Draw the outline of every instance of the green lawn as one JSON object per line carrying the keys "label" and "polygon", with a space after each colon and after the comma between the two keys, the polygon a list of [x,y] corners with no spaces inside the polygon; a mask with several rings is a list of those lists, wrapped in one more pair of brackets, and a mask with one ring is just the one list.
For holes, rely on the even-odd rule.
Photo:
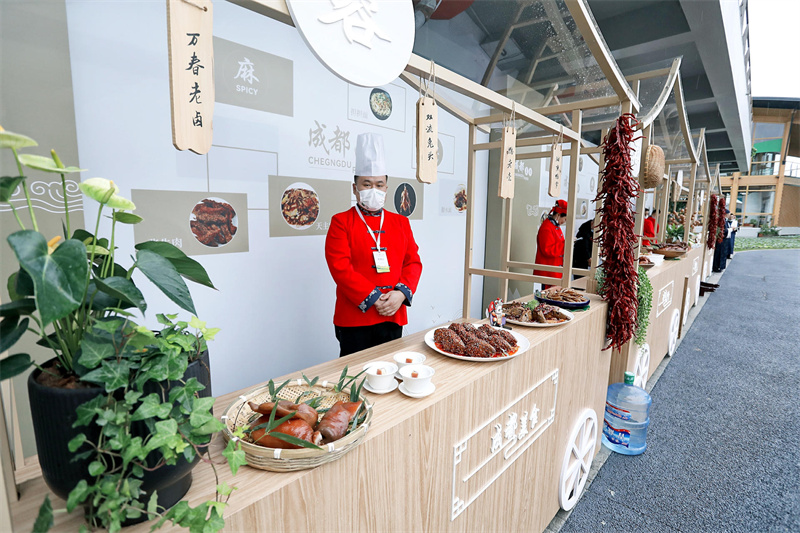
{"label": "green lawn", "polygon": [[800,248],[800,236],[776,236],[774,237],[737,237],[735,241],[735,252],[750,250],[769,249],[787,249]]}

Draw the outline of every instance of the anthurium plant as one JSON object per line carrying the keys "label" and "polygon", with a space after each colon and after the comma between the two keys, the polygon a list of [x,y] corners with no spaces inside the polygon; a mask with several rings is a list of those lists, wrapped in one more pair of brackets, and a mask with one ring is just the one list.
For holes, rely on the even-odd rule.
{"label": "anthurium plant", "polygon": [[[116,532],[125,522],[143,516],[169,521],[194,531],[219,531],[223,526],[222,511],[233,488],[221,483],[214,499],[191,509],[185,501],[168,510],[159,508],[156,493],[144,494],[141,481],[146,472],[173,464],[181,458],[191,462],[199,456],[217,468],[206,452],[211,436],[224,426],[210,412],[215,399],[197,394],[205,387],[195,378],[183,380],[188,364],[202,353],[218,331],[194,317],[188,322],[174,321],[178,315],[157,315],[163,329],[155,332],[135,322],[137,310],[143,317],[148,308],[145,298],[131,277],[137,270],[180,308],[196,316],[194,304],[185,279],[214,289],[204,268],[172,244],[152,241],[136,244],[131,266],[120,265],[114,237],[118,224],[137,224],[143,219],[132,212],[136,205],[119,194],[119,188],[110,180],[99,178],[84,179],[79,186],[84,195],[98,203],[94,232],[72,228],[67,203],[66,175],[84,170],[63,164],[54,150],[49,157],[19,152],[38,145],[32,138],[0,129],[0,148],[12,150],[19,175],[0,178],[0,203],[9,204],[20,229],[6,239],[20,267],[7,282],[9,301],[0,306],[0,352],[10,351],[25,332],[34,332],[40,344],[54,353],[53,363],[39,367],[27,353],[13,353],[0,362],[0,379],[8,379],[36,365],[49,381],[61,384],[70,381],[102,389],[102,393],[78,408],[74,427],[96,429],[78,434],[68,445],[76,460],[89,460],[87,479],[78,480],[67,501],[68,513],[81,504],[85,509],[89,527],[100,526]],[[63,235],[47,236],[40,232],[26,183],[25,169],[61,175],[64,203]],[[240,446],[232,440],[223,452],[233,474],[245,461]],[[52,509],[48,498],[41,508],[36,530],[44,530],[53,522]],[[25,196],[27,212],[20,213],[10,199],[20,187]],[[102,217],[110,218],[111,230],[108,239],[97,235]]]}

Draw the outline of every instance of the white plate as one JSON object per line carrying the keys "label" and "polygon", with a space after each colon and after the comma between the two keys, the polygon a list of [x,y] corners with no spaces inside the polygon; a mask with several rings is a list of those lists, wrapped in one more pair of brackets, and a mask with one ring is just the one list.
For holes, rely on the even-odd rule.
{"label": "white plate", "polygon": [[404,383],[400,383],[399,388],[400,392],[407,396],[414,398],[422,398],[428,396],[434,392],[436,387],[432,382],[429,388],[425,392],[415,393],[411,392],[406,388]]}
{"label": "white plate", "polygon": [[556,323],[523,322],[514,320],[512,319],[506,318],[506,322],[512,324],[528,327],[535,327],[539,328],[554,327],[560,326],[570,323],[574,318],[574,314],[562,308],[558,308],[558,312],[563,316],[564,316],[568,319],[562,322]]}
{"label": "white plate", "polygon": [[385,394],[393,391],[398,388],[398,382],[393,380],[393,385],[386,389],[381,390],[373,389],[370,385],[365,380],[363,388],[370,392],[377,394]]}
{"label": "white plate", "polygon": [[530,345],[529,341],[522,335],[513,331],[508,331],[514,336],[517,341],[518,349],[514,354],[509,356],[485,358],[481,357],[473,357],[454,354],[438,349],[435,344],[433,339],[435,330],[442,327],[447,328],[449,324],[435,328],[427,332],[424,338],[426,344],[432,349],[445,356],[461,360],[476,362],[492,362],[508,360],[521,354],[529,349]]}

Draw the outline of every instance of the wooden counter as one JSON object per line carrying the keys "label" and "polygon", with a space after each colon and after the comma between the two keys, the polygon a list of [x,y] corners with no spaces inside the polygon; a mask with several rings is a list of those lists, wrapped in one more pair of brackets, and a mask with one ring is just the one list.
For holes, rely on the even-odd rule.
{"label": "wooden counter", "polygon": [[[236,489],[225,512],[226,531],[543,531],[558,510],[562,467],[565,463],[580,471],[589,467],[589,456],[578,462],[572,453],[579,448],[583,455],[588,448],[579,441],[575,447],[575,431],[582,427],[589,408],[597,417],[594,453],[598,452],[611,353],[601,351],[608,305],[592,294],[590,310],[576,313],[573,323],[553,328],[513,328],[530,340],[531,349],[508,361],[480,363],[466,362],[442,356],[423,344],[424,332],[302,371],[307,375],[336,381],[344,365],[359,371],[367,361],[388,360],[398,351],[421,351],[435,370],[435,393],[423,399],[411,399],[397,391],[384,395],[366,393],[375,404],[372,426],[360,446],[337,461],[307,471],[275,473],[245,467],[234,477],[222,475]],[[39,477],[21,485],[22,499],[12,507],[15,530],[28,532],[47,488]],[[201,463],[194,471],[195,481],[187,497],[192,505],[213,498],[214,480],[210,466]],[[55,531],[76,531],[81,521],[79,510],[70,516],[57,513]],[[214,410],[219,415],[244,390],[221,396]],[[147,523],[128,529],[133,532],[150,530]],[[264,357],[280,357],[265,346]],[[54,508],[64,508],[64,502],[55,497]],[[301,376],[299,372],[277,380]]]}

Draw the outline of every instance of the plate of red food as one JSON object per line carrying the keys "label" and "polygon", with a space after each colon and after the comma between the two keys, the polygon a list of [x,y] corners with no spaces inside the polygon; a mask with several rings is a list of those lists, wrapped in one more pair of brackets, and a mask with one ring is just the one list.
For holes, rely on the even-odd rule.
{"label": "plate of red food", "polygon": [[490,362],[506,360],[514,357],[528,350],[530,343],[526,338],[518,333],[486,324],[477,326],[469,323],[453,323],[446,326],[436,328],[427,332],[424,338],[425,342],[430,348],[443,355],[457,359],[476,362]]}

